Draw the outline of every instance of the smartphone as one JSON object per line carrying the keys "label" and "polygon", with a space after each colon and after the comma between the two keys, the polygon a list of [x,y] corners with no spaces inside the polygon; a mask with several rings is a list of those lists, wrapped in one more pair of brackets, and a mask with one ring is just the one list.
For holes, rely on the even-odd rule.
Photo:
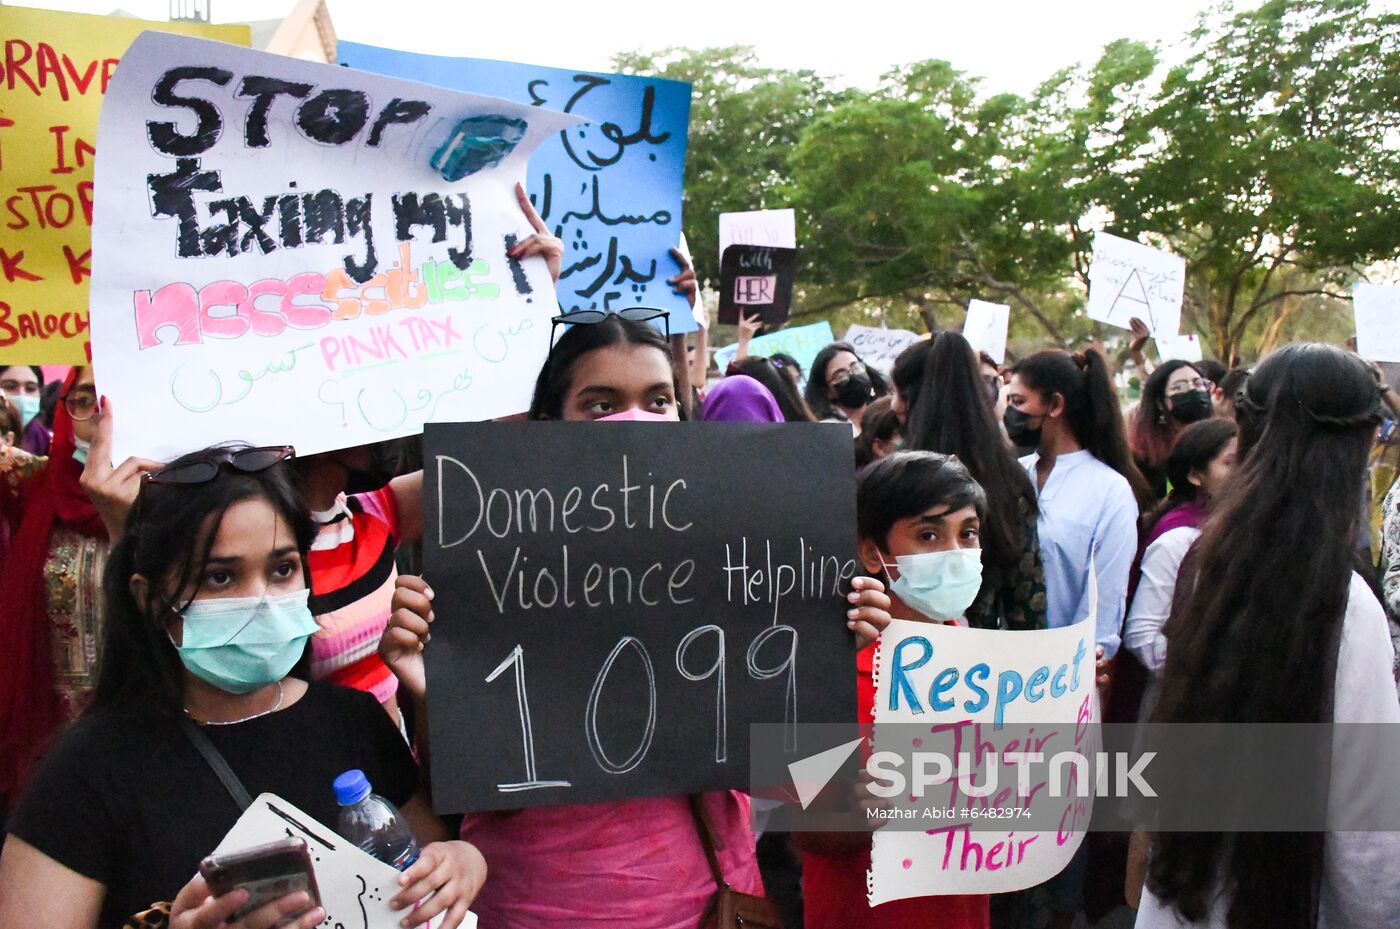
{"label": "smartphone", "polygon": [[[309,853],[304,839],[287,838],[235,853],[211,855],[199,864],[199,870],[214,896],[221,896],[240,888],[250,893],[247,903],[229,918],[230,923],[271,902],[293,893],[306,892],[310,899],[309,909],[321,904]],[[292,922],[299,914],[294,914],[277,923],[279,927]]]}

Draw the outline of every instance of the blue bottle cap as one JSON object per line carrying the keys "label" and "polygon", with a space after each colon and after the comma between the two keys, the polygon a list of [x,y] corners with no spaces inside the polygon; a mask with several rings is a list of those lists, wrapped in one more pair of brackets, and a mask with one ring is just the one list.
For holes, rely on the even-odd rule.
{"label": "blue bottle cap", "polygon": [[359,769],[351,769],[337,777],[333,782],[333,786],[337,801],[342,806],[348,806],[356,804],[370,794],[371,786],[364,772]]}

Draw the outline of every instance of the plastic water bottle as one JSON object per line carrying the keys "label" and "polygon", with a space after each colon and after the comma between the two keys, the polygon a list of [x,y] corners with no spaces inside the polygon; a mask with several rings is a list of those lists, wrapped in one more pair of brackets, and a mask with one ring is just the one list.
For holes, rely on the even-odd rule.
{"label": "plastic water bottle", "polygon": [[419,848],[406,821],[392,803],[371,791],[371,786],[363,771],[354,768],[336,778],[333,785],[337,800],[341,807],[338,826],[339,834],[373,857],[403,872],[419,858]]}

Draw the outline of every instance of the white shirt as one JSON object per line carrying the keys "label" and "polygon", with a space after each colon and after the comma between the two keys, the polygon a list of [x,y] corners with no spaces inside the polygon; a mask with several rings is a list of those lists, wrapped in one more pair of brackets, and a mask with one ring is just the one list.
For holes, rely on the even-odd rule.
{"label": "white shirt", "polygon": [[[1323,929],[1373,929],[1400,926],[1400,882],[1395,878],[1396,862],[1400,860],[1400,832],[1328,832],[1325,839],[1319,925]],[[1400,723],[1400,708],[1391,671],[1391,647],[1385,614],[1375,596],[1360,576],[1353,572],[1342,632],[1335,678],[1334,723]],[[1144,888],[1135,929],[1225,929],[1229,900],[1218,896],[1206,921],[1188,924]],[[1337,808],[1349,794],[1355,796],[1356,786],[1334,776],[1329,786],[1329,807]],[[1392,784],[1400,772],[1388,771]]]}
{"label": "white shirt", "polygon": [[[1127,480],[1086,450],[1058,456],[1043,488],[1038,489],[1038,533],[1046,584],[1048,628],[1068,627],[1088,615],[1088,570],[1092,555],[1098,579],[1097,643],[1104,647],[1106,657],[1111,658],[1119,648],[1130,570],[1137,551],[1137,502]],[[1037,486],[1038,452],[1019,460]]]}
{"label": "white shirt", "polygon": [[1139,581],[1125,624],[1123,643],[1153,675],[1160,675],[1165,662],[1166,640],[1162,632],[1163,626],[1170,614],[1174,592],[1181,565],[1191,546],[1201,533],[1197,528],[1182,526],[1164,533],[1152,542],[1144,552]]}

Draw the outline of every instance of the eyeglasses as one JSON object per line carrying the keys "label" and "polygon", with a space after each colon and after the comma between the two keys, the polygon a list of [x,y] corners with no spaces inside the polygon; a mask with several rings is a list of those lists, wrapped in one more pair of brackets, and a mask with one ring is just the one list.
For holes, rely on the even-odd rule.
{"label": "eyeglasses", "polygon": [[37,382],[29,381],[22,382],[15,379],[7,379],[0,382],[0,390],[7,395],[21,396],[25,395],[36,396],[40,394],[41,388]]}
{"label": "eyeglasses", "polygon": [[1169,385],[1166,392],[1168,396],[1173,396],[1198,390],[1210,390],[1213,386],[1212,382],[1203,377],[1199,377],[1189,382],[1179,382],[1173,385]]}
{"label": "eyeglasses", "polygon": [[670,342],[669,312],[663,309],[639,306],[620,309],[597,310],[593,309],[571,311],[552,318],[550,345],[551,352],[555,343],[555,331],[558,326],[591,325],[602,323],[610,316],[616,315],[625,320],[636,322],[650,322],[658,318],[663,321],[667,342]]}
{"label": "eyeglasses", "polygon": [[209,482],[216,478],[225,464],[237,471],[248,474],[264,471],[283,461],[295,457],[295,449],[290,446],[278,446],[224,450],[210,458],[166,468],[145,474],[145,483],[191,485]]}
{"label": "eyeglasses", "polygon": [[855,376],[866,373],[867,369],[863,362],[856,361],[848,367],[831,373],[828,378],[828,383],[834,387],[838,387],[845,383]]}
{"label": "eyeglasses", "polygon": [[75,387],[66,394],[60,397],[71,419],[75,421],[86,421],[92,418],[97,408],[97,395],[95,389],[88,387]]}

